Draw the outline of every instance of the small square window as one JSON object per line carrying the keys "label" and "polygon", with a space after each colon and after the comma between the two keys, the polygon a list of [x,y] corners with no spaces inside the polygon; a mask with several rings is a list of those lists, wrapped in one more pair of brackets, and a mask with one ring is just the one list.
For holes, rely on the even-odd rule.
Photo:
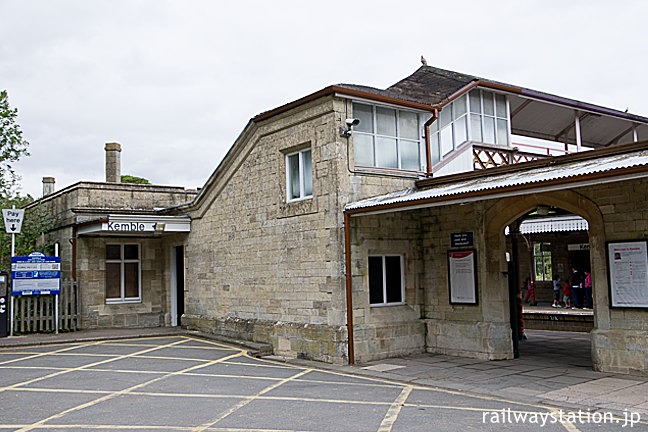
{"label": "small square window", "polygon": [[369,283],[369,293],[370,303],[372,306],[381,305],[396,305],[404,303],[404,293],[402,256],[396,255],[385,255],[383,256],[369,256],[368,261]]}
{"label": "small square window", "polygon": [[296,153],[290,154],[286,156],[286,174],[287,196],[287,201],[293,201],[312,197],[313,193],[312,170],[312,161],[311,150],[307,149]]}

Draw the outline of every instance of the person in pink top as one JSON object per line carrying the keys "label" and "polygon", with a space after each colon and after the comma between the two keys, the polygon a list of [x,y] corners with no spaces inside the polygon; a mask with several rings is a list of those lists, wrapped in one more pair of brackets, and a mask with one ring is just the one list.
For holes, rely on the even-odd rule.
{"label": "person in pink top", "polygon": [[584,288],[584,298],[585,308],[593,309],[592,287],[591,274],[589,271],[585,271]]}

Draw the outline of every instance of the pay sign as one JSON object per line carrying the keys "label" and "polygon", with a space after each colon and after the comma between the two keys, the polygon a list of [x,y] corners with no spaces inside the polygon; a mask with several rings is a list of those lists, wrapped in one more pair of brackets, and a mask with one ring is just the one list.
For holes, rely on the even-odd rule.
{"label": "pay sign", "polygon": [[12,234],[20,234],[24,215],[24,209],[2,209],[5,227],[7,233]]}

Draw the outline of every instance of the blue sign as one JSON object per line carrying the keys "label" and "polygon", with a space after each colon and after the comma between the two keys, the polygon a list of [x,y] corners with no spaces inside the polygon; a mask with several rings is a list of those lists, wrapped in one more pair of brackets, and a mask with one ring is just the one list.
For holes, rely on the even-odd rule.
{"label": "blue sign", "polygon": [[21,295],[60,294],[60,257],[48,257],[40,252],[32,252],[26,257],[12,257],[12,295]]}
{"label": "blue sign", "polygon": [[450,233],[451,241],[451,248],[466,247],[473,247],[474,245],[473,232],[462,232],[458,233]]}

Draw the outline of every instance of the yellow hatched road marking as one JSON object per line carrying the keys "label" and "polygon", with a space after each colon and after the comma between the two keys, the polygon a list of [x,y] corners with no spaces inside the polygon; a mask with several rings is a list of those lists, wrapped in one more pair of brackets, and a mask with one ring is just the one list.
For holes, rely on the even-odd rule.
{"label": "yellow hatched road marking", "polygon": [[245,406],[254,400],[260,398],[264,394],[278,387],[283,384],[301,376],[302,376],[311,371],[311,369],[306,369],[296,374],[291,377],[283,379],[279,382],[265,388],[255,395],[253,396],[246,397],[246,399],[240,402],[228,410],[212,422],[204,424],[198,428],[194,428],[193,431],[197,432],[201,432],[205,431],[223,419],[239,409]]}
{"label": "yellow hatched road marking", "polygon": [[[210,361],[204,364],[199,365],[195,365],[180,371],[170,373],[119,391],[111,393],[94,400],[76,406],[41,420],[28,426],[22,428],[15,432],[24,432],[42,427],[47,422],[61,417],[68,413],[72,412],[95,405],[103,401],[122,395],[127,394],[138,388],[154,383],[167,377],[180,374],[184,372],[204,367],[241,355],[241,351],[227,357],[216,360]],[[159,346],[158,348],[162,348],[175,345],[180,343],[184,343],[187,340],[181,340],[165,345]],[[144,351],[151,351],[157,349],[155,348],[150,348]],[[133,355],[124,355],[123,358],[130,357]]]}
{"label": "yellow hatched road marking", "polygon": [[[30,384],[50,378],[64,374],[75,371],[83,370],[94,366],[103,364],[119,360],[126,358],[131,357],[138,353],[129,354],[123,355],[93,363],[74,368],[72,368],[56,372],[42,377],[36,378],[9,386],[0,388],[0,392],[13,389],[19,387]],[[184,341],[177,341],[172,343],[164,346],[172,346],[176,344],[182,343]],[[140,353],[152,351],[156,348],[148,348]]]}

